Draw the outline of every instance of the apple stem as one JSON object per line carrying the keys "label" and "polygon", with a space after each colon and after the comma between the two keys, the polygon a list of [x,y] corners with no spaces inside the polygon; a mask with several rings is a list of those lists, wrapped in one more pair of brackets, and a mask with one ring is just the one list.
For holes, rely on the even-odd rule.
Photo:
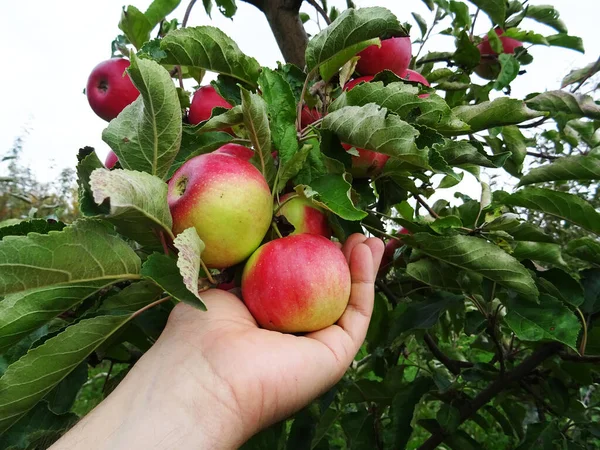
{"label": "apple stem", "polygon": [[165,235],[163,231],[160,231],[159,235],[160,237],[160,239],[165,255],[169,256],[169,251],[168,246],[166,242]]}
{"label": "apple stem", "polygon": [[209,282],[212,284],[216,285],[217,284],[209,270],[202,259],[200,261],[201,266],[205,273]]}
{"label": "apple stem", "polygon": [[191,0],[186,9],[182,23],[182,24],[181,28],[185,28],[189,19],[191,11],[193,7],[197,0]]}
{"label": "apple stem", "polygon": [[301,133],[301,138],[305,138],[311,130],[313,128],[318,126],[323,122],[324,118],[319,118],[321,119],[318,119],[313,122],[305,128],[301,130],[300,135]]}
{"label": "apple stem", "polygon": [[308,86],[309,81],[311,80],[314,74],[315,69],[312,70],[312,71],[307,74],[302,90],[299,103],[298,104],[297,109],[297,113],[296,126],[298,131],[301,131],[301,117],[302,109],[304,101],[304,97],[306,93]]}
{"label": "apple stem", "polygon": [[282,203],[278,205],[274,212],[274,215],[278,215],[277,214],[281,209],[284,205],[293,199],[299,197],[299,195],[298,194],[294,194],[289,197]]}
{"label": "apple stem", "polygon": [[581,319],[582,324],[583,334],[582,339],[580,343],[579,352],[582,356],[585,355],[586,346],[587,346],[588,333],[587,326],[587,322],[582,312],[579,308],[575,308]]}
{"label": "apple stem", "polygon": [[273,223],[271,224],[273,229],[280,239],[281,238],[283,237],[277,226],[275,222],[271,222]]}

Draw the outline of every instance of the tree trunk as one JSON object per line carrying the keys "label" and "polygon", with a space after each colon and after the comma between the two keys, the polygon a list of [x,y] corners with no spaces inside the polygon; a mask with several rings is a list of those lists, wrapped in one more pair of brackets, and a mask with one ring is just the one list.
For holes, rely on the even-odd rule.
{"label": "tree trunk", "polygon": [[305,65],[305,52],[308,41],[308,37],[305,31],[299,15],[299,10],[303,0],[242,0],[248,3],[253,4],[265,14],[279,47],[286,62],[292,63],[303,69]]}

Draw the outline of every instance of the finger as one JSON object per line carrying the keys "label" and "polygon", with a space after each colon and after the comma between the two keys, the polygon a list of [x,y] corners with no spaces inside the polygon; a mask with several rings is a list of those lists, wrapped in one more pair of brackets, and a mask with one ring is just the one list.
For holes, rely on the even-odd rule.
{"label": "finger", "polygon": [[382,258],[385,248],[385,246],[382,240],[377,238],[370,238],[363,242],[371,249],[373,263],[374,277],[376,277],[381,263]]}
{"label": "finger", "polygon": [[336,247],[339,247],[337,248],[342,249],[342,243],[340,242],[333,242]]}
{"label": "finger", "polygon": [[353,248],[357,245],[367,240],[367,237],[359,233],[355,233],[348,237],[342,248],[342,251],[349,264],[350,262],[350,257],[352,253]]}

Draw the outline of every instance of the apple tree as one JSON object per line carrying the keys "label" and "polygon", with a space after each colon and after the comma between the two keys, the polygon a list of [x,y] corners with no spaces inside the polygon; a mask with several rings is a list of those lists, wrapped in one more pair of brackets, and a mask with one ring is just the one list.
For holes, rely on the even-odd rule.
{"label": "apple tree", "polygon": [[[196,0],[190,2],[181,21],[171,16],[180,1],[154,0],[146,12],[127,5],[118,24],[123,33],[113,41],[113,55],[128,58],[126,75],[140,95],[110,121],[102,136],[117,156],[105,168],[92,147],[79,149],[77,169],[80,219],[68,224],[37,219],[0,228],[0,441],[4,449],[46,448],[88,410],[80,403],[96,385],[98,398],[109,394],[160,334],[175,303],[183,301],[203,310],[202,291],[215,286],[239,287],[244,261],[222,270],[208,268],[202,258],[207,246],[194,226],[176,234],[168,198],[176,174],[187,162],[231,144],[262,174],[274,201],[270,227],[262,242],[276,240],[292,232],[311,232],[310,226],[283,208],[299,201],[326,217],[317,228],[340,242],[356,231],[383,238],[388,244],[378,279],[374,313],[365,344],[342,380],[330,391],[287,420],[257,434],[244,449],[591,449],[600,449],[600,218],[597,181],[600,177],[600,107],[593,88],[581,93],[600,68],[598,61],[567,74],[560,89],[512,98],[511,83],[535,63],[527,48],[540,45],[583,51],[581,39],[570,34],[555,8],[514,0],[423,0],[432,14],[397,17],[384,7],[356,8],[351,0],[343,12],[321,0],[308,0],[313,16],[300,12],[301,0],[245,0],[264,12],[286,61],[274,67],[263,67],[220,30],[210,26],[187,26]],[[456,45],[451,52],[422,52],[434,31]],[[328,25],[309,39],[302,21],[318,19]],[[220,12],[229,17],[236,13],[236,0],[214,0]],[[201,84],[206,71],[218,74],[215,80],[192,92],[185,85]],[[461,191],[468,178],[478,180],[478,193]],[[491,24],[483,37],[474,34],[476,20]],[[529,30],[534,21],[546,25],[547,35]],[[428,200],[451,188],[455,199]],[[206,13],[212,13],[213,1],[203,0]]]}

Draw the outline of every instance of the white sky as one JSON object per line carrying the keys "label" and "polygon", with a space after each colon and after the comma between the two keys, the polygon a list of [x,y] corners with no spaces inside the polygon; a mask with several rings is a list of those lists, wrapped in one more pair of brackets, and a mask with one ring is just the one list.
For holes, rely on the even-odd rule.
{"label": "white sky", "polygon": [[[94,146],[103,159],[109,148],[100,138],[106,123],[92,112],[83,93],[88,75],[97,63],[110,57],[110,43],[120,31],[117,26],[124,0],[103,0],[100,4],[77,0],[0,1],[0,15],[3,19],[0,34],[3,50],[3,63],[0,72],[0,157],[10,149],[16,137],[28,129],[29,133],[25,138],[23,158],[42,181],[52,180],[62,167],[75,167],[77,150],[86,145]],[[559,89],[561,78],[573,68],[581,67],[596,60],[600,52],[597,20],[600,15],[600,0],[531,0],[530,4],[554,4],[571,33],[583,37],[586,55],[565,49],[536,46],[529,50],[536,60],[526,68],[527,73],[512,83],[512,97],[521,98],[529,92]],[[219,27],[236,41],[243,52],[256,58],[262,65],[274,67],[282,58],[265,18],[255,7],[238,0],[238,11],[233,21],[225,18],[214,8],[212,22],[206,15],[200,2],[195,6],[188,25],[213,25]],[[433,16],[420,0],[354,0],[359,7],[380,5],[390,8],[401,20],[413,23],[412,38],[417,38],[420,33],[409,12],[419,12],[430,24]],[[434,36],[424,50],[441,51],[452,49],[452,37]],[[554,34],[554,30],[527,19],[521,26],[546,34]],[[490,23],[485,15],[479,14],[475,33],[482,34],[489,29]],[[130,0],[140,10],[144,11],[151,0]],[[170,16],[182,19],[187,0]],[[345,6],[345,0],[329,0],[330,5]],[[312,8],[306,4],[302,8],[314,17]],[[476,189],[471,180],[468,190]],[[318,31],[315,24],[311,24],[313,32]]]}

